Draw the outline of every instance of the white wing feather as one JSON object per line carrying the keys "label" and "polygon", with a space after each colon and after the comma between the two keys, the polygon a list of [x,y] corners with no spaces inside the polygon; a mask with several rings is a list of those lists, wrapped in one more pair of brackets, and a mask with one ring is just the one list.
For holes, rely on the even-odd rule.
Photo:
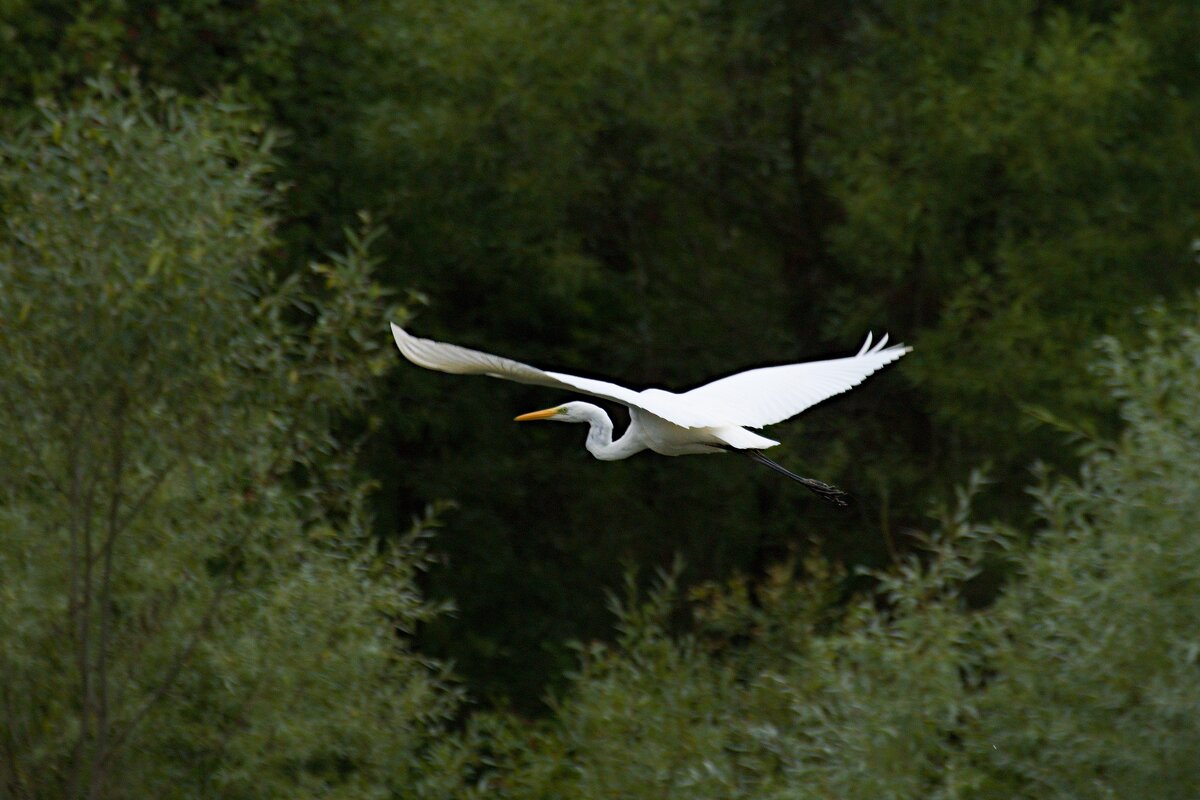
{"label": "white wing feather", "polygon": [[888,336],[884,336],[875,346],[871,346],[872,338],[869,334],[859,353],[851,357],[756,369],[726,377],[679,395],[679,399],[707,417],[718,418],[740,426],[761,427],[783,421],[830,397],[853,388],[874,372],[912,350],[901,344],[885,348]]}
{"label": "white wing feather", "polygon": [[694,413],[679,402],[682,396],[660,390],[636,391],[609,382],[547,371],[513,360],[454,345],[412,336],[393,323],[391,327],[398,348],[409,361],[426,368],[454,374],[480,374],[522,383],[579,392],[635,407],[685,427],[707,427],[714,424],[704,415]]}
{"label": "white wing feather", "polygon": [[609,382],[542,370],[513,360],[454,345],[414,337],[393,323],[391,327],[399,350],[408,360],[422,367],[454,374],[481,374],[521,383],[579,392],[641,409],[682,427],[700,428],[736,426],[761,427],[786,420],[823,400],[854,387],[871,374],[912,350],[900,344],[885,349],[886,335],[872,348],[870,334],[858,354],[852,357],[756,369],[729,376],[681,394],[655,389],[636,391]]}

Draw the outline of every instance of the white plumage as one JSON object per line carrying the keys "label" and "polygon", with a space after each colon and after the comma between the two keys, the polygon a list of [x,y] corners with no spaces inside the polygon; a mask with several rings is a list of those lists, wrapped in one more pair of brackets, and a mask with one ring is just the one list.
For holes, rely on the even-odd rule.
{"label": "white plumage", "polygon": [[587,450],[602,460],[620,460],[646,448],[666,456],[742,450],[835,501],[826,489],[840,497],[841,492],[818,481],[796,476],[756,452],[779,443],[748,430],[784,421],[823,400],[854,387],[867,377],[912,350],[902,345],[887,346],[887,335],[873,346],[870,334],[856,356],[749,370],[729,376],[681,394],[654,388],[638,391],[608,382],[544,370],[512,360],[454,345],[414,337],[393,323],[391,327],[398,348],[411,363],[452,374],[481,374],[527,384],[574,391],[627,405],[632,421],[622,438],[612,441],[612,424],[605,412],[592,404],[576,402],[517,417],[521,421],[540,419],[590,423]]}
{"label": "white plumage", "polygon": [[705,414],[723,417],[741,426],[760,427],[785,421],[827,398],[851,389],[877,370],[898,359],[912,349],[901,345],[886,347],[888,339],[886,334],[872,348],[872,337],[870,333],[856,356],[749,370],[720,379],[680,395],[681,399],[695,409],[703,408]]}

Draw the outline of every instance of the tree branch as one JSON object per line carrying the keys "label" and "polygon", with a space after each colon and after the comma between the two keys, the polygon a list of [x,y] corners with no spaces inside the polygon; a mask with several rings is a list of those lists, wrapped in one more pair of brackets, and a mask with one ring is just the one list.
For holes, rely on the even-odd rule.
{"label": "tree branch", "polygon": [[111,581],[116,538],[119,532],[118,521],[123,494],[122,490],[125,468],[125,436],[127,404],[124,392],[119,392],[114,403],[114,427],[111,440],[110,483],[106,538],[102,547],[103,560],[98,608],[100,619],[99,639],[95,653],[98,701],[96,712],[96,741],[90,773],[89,798],[101,797],[106,771],[102,757],[107,750],[109,715],[109,683],[108,679],[109,645],[112,621]]}
{"label": "tree branch", "polygon": [[99,762],[107,764],[128,739],[136,728],[171,688],[198,645],[202,636],[208,629],[211,624],[221,600],[230,583],[229,571],[221,575],[220,581],[201,618],[186,644],[177,655],[159,683],[138,709],[132,714],[122,730],[114,735],[105,751],[99,755]]}

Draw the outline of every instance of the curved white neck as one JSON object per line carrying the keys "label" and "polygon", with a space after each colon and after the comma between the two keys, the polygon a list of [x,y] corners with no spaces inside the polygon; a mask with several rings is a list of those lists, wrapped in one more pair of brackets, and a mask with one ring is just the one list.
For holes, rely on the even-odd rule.
{"label": "curved white neck", "polygon": [[646,448],[636,424],[633,420],[625,433],[617,440],[613,442],[613,424],[606,412],[598,407],[589,405],[585,410],[589,429],[585,447],[598,460],[622,460]]}

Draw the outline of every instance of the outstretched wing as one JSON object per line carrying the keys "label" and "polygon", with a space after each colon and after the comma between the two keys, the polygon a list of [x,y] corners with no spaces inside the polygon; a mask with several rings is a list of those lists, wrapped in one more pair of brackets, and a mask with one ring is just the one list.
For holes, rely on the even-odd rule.
{"label": "outstretched wing", "polygon": [[713,424],[703,415],[694,414],[681,402],[681,396],[658,390],[639,392],[609,382],[547,371],[513,360],[454,345],[412,336],[393,323],[391,327],[398,349],[409,361],[426,368],[454,374],[480,374],[521,383],[579,392],[641,409],[684,427],[706,427]]}
{"label": "outstretched wing", "polygon": [[847,391],[884,366],[898,359],[912,349],[903,345],[886,346],[886,335],[872,348],[872,336],[868,335],[864,344],[856,356],[843,358],[756,369],[726,377],[679,395],[679,399],[692,407],[695,413],[726,420],[740,426],[761,427],[783,421],[834,395]]}

